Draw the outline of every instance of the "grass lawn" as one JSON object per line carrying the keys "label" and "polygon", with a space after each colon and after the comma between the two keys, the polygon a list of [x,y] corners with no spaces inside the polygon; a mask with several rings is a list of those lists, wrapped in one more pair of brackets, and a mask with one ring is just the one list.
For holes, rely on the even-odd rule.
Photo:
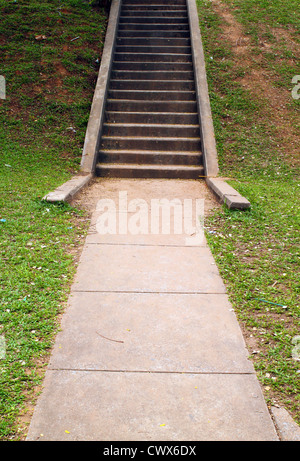
{"label": "grass lawn", "polygon": [[299,368],[300,358],[299,297],[300,211],[299,140],[300,100],[292,97],[292,78],[300,73],[299,64],[300,13],[298,0],[222,0],[197,0],[202,35],[205,51],[209,87],[219,158],[220,176],[229,178],[228,182],[252,203],[251,209],[246,211],[230,211],[224,207],[205,221],[207,237],[242,328],[244,336],[268,404],[285,407],[300,424],[300,401]]}
{"label": "grass lawn", "polygon": [[59,315],[66,300],[76,265],[76,259],[85,235],[88,222],[84,213],[67,205],[51,205],[41,200],[44,195],[70,178],[79,168],[86,127],[98,71],[107,23],[107,11],[82,0],[28,0],[8,1],[0,0],[0,74],[6,79],[6,99],[0,99],[0,382],[0,440],[16,440],[22,437],[23,429],[28,418],[25,410],[36,395],[40,385],[49,351],[59,324]]}

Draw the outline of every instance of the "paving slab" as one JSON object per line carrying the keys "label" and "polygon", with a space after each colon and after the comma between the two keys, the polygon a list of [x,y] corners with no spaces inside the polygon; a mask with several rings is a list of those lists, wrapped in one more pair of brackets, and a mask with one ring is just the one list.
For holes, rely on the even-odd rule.
{"label": "paving slab", "polygon": [[127,245],[96,245],[86,244],[83,250],[73,287],[73,291],[117,291],[126,292],[130,291],[147,292],[207,293],[225,293],[225,287],[209,249],[205,247],[182,247]]}
{"label": "paving slab", "polygon": [[274,427],[270,422],[268,411],[263,402],[261,391],[255,376],[251,374],[194,374],[172,373],[136,373],[58,370],[49,370],[46,376],[44,394],[37,406],[28,435],[28,440],[67,441],[207,441],[272,441],[277,439]]}
{"label": "paving slab", "polygon": [[50,364],[51,369],[103,370],[144,371],[235,373],[253,373],[253,367],[250,361],[238,323],[226,295],[200,295],[188,294],[184,295],[155,293],[80,293],[73,294],[62,324],[62,331],[58,334]]}
{"label": "paving slab", "polygon": [[[202,203],[198,202],[199,215],[196,214],[196,210],[190,210],[182,204],[174,205],[168,200],[158,211],[156,208],[142,209],[133,212],[116,210],[111,212],[96,210],[93,214],[89,231],[86,241],[88,243],[110,243],[142,245],[169,246],[207,246],[203,225],[204,209],[202,213]],[[146,205],[146,202],[141,202],[141,208]]]}

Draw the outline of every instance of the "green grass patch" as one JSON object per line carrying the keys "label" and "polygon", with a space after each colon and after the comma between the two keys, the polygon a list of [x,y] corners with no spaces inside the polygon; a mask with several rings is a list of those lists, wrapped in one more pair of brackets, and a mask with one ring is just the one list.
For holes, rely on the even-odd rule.
{"label": "green grass patch", "polygon": [[257,29],[256,25],[260,23],[265,23],[267,26],[272,27],[284,26],[288,29],[292,27],[299,29],[299,24],[300,16],[298,0],[288,0],[284,2],[280,0],[261,0],[258,2],[255,0],[224,0],[224,3],[230,5],[242,23],[246,25],[248,31]]}
{"label": "green grass patch", "polygon": [[[299,363],[300,359],[298,337],[300,333],[299,309],[299,247],[300,214],[299,209],[300,192],[299,169],[299,101],[292,98],[291,78],[299,73],[299,34],[300,15],[295,1],[282,1],[225,0],[216,4],[203,0],[198,0],[200,24],[205,51],[209,89],[219,158],[220,176],[233,178],[227,181],[251,202],[251,209],[244,211],[229,210],[224,206],[206,219],[206,234],[245,336],[246,342],[268,404],[285,406],[291,413],[296,421],[300,424],[299,397]],[[223,30],[230,25],[245,41],[246,47],[242,49]],[[224,20],[229,13],[232,19],[229,25]]]}
{"label": "green grass patch", "polygon": [[103,8],[95,7],[89,2],[71,0],[7,1],[0,0],[0,42],[1,46],[0,73],[6,80],[6,99],[0,100],[0,342],[0,440],[15,440],[23,437],[24,432],[18,418],[30,401],[36,397],[35,389],[40,385],[44,371],[44,366],[59,325],[59,315],[63,310],[76,266],[76,259],[87,229],[88,220],[85,213],[66,204],[54,205],[42,201],[43,196],[67,180],[79,170],[83,143],[106,31],[107,13]]}

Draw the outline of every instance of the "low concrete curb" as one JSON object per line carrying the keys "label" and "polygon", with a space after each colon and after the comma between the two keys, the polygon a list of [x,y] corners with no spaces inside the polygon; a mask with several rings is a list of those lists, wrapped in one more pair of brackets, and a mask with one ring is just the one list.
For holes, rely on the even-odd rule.
{"label": "low concrete curb", "polygon": [[53,191],[44,196],[43,200],[53,203],[56,202],[66,202],[72,200],[77,193],[84,187],[89,184],[89,183],[93,178],[93,174],[89,174],[83,175],[74,176],[74,177]]}
{"label": "low concrete curb", "polygon": [[206,182],[209,187],[219,199],[221,203],[225,203],[230,209],[246,209],[251,206],[250,202],[232,187],[221,178],[210,178],[206,178]]}
{"label": "low concrete curb", "polygon": [[280,437],[280,441],[300,441],[300,428],[298,425],[284,408],[271,407],[271,412]]}

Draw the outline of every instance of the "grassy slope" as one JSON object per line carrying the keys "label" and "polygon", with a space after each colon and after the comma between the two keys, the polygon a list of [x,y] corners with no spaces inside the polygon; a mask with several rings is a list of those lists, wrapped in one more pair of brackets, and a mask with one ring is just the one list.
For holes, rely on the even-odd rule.
{"label": "grassy slope", "polygon": [[300,424],[299,397],[299,328],[299,191],[299,100],[293,100],[291,93],[293,76],[299,74],[299,36],[300,14],[297,0],[282,1],[268,0],[259,1],[253,0],[197,0],[200,22],[206,56],[210,95],[221,171],[220,176],[233,178],[228,182],[250,200],[252,207],[247,212],[230,211],[225,208],[206,220],[207,236],[245,335],[247,344],[269,405],[283,405],[290,411],[296,421]]}
{"label": "grassy slope", "polygon": [[0,336],[5,348],[5,357],[0,360],[0,440],[18,439],[18,416],[24,402],[27,404],[41,380],[43,366],[57,327],[57,319],[67,295],[75,267],[74,262],[86,229],[87,221],[83,213],[66,205],[52,206],[40,200],[45,194],[68,179],[78,170],[86,127],[105,34],[107,14],[103,9],[95,9],[86,2],[72,0],[6,1],[0,0],[0,42],[1,46],[0,73],[6,77],[7,95],[6,100],[0,100],[0,309]]}

